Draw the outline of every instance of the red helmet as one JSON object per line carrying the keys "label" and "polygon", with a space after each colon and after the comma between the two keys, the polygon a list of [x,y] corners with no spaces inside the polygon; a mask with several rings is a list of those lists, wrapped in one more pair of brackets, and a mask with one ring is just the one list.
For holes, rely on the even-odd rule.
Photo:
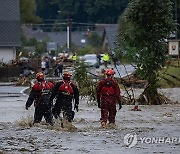
{"label": "red helmet", "polygon": [[43,81],[44,79],[44,74],[42,72],[38,72],[36,75],[36,79],[39,81]]}
{"label": "red helmet", "polygon": [[115,73],[113,69],[107,69],[106,71],[106,75],[114,75]]}
{"label": "red helmet", "polygon": [[70,78],[72,75],[68,72],[64,72],[63,74],[63,78]]}

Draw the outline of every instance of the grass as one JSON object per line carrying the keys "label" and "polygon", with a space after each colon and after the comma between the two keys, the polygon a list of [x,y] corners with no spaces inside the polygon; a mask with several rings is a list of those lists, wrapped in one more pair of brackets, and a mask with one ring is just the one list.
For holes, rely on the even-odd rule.
{"label": "grass", "polygon": [[160,78],[159,83],[158,83],[161,88],[169,88],[180,87],[180,61],[176,60],[175,61],[171,61],[170,64],[161,71],[161,75]]}

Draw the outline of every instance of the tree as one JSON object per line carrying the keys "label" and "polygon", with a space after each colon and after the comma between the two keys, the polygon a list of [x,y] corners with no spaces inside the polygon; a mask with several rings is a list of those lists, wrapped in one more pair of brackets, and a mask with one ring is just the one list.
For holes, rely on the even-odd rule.
{"label": "tree", "polygon": [[180,38],[180,1],[179,0],[175,0],[177,5],[177,8],[175,9],[177,9],[175,13],[176,16],[177,14],[177,28],[178,34],[178,38]]}
{"label": "tree", "polygon": [[53,0],[54,3],[58,6],[60,13],[59,19],[72,19],[77,22],[85,22],[87,19],[87,14],[85,10],[86,1],[82,0],[77,0],[79,1],[75,0]]}
{"label": "tree", "polygon": [[173,5],[171,0],[132,0],[129,4],[125,11],[123,15],[123,21],[128,25],[126,29],[122,30],[119,34],[119,39],[122,43],[125,49],[133,49],[134,54],[138,55],[137,63],[138,69],[138,74],[143,78],[148,81],[148,83],[139,99],[142,102],[150,104],[161,104],[163,100],[161,98],[157,91],[158,84],[157,83],[159,75],[159,70],[161,70],[165,64],[166,57],[165,53],[167,50],[167,44],[165,40],[169,35],[172,30],[173,26],[173,16],[172,12],[173,8],[172,7]]}
{"label": "tree", "polygon": [[76,80],[78,87],[80,90],[80,96],[83,97],[88,97],[88,102],[95,101],[96,99],[96,85],[97,83],[93,81],[93,78],[89,76],[88,75],[88,71],[87,67],[88,68],[84,63],[85,62],[81,62],[78,66],[75,67],[75,72],[74,79]]}
{"label": "tree", "polygon": [[37,6],[37,15],[40,16],[45,22],[45,19],[61,19],[61,21],[68,18],[71,19],[76,22],[85,22],[98,23],[96,22],[103,23],[117,23],[118,18],[122,13],[126,7],[129,0],[120,0],[122,1],[116,0],[105,0],[107,1],[101,0],[93,0],[95,1],[89,0],[40,0],[36,0]]}
{"label": "tree", "polygon": [[36,14],[44,20],[42,21],[49,23],[47,22],[51,23],[57,18],[59,9],[58,5],[52,0],[36,0]]}
{"label": "tree", "polygon": [[136,62],[136,48],[132,45],[134,44],[133,39],[132,37],[131,39],[132,29],[132,23],[128,22],[124,15],[124,14],[120,17],[119,22],[118,34],[119,38],[118,36],[118,41],[116,42],[117,46],[116,50],[115,48],[116,54],[116,55],[121,61],[125,61]]}
{"label": "tree", "polygon": [[97,34],[99,33],[93,32],[90,34],[89,40],[89,44],[94,47],[100,47],[102,45],[102,41],[100,36]]}
{"label": "tree", "polygon": [[88,22],[107,23],[117,23],[118,19],[118,18],[122,13],[126,7],[128,2],[128,0],[120,0],[122,1],[116,0],[97,0],[93,1],[91,0],[87,0],[86,4],[87,8],[86,8],[88,15]]}
{"label": "tree", "polygon": [[37,16],[36,15],[36,5],[35,0],[20,0],[20,15],[21,23],[35,23],[40,22],[40,18]]}

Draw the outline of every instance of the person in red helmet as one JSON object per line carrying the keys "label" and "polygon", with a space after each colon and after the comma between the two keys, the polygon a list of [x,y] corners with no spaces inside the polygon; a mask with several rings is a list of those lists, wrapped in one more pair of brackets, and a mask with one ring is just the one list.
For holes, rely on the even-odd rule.
{"label": "person in red helmet", "polygon": [[119,105],[119,109],[121,109],[122,108],[121,101],[120,89],[118,84],[114,79],[113,77],[115,73],[113,69],[107,69],[106,72],[106,78],[98,82],[96,89],[97,98],[98,106],[101,110],[101,119],[100,117],[101,123],[101,125],[104,129],[106,126],[108,120],[109,122],[109,124],[115,126],[115,122],[116,110],[116,104],[118,101]]}
{"label": "person in red helmet", "polygon": [[43,117],[43,115],[45,119],[48,124],[53,125],[53,119],[52,115],[51,108],[52,107],[49,101],[51,94],[52,88],[55,86],[50,82],[45,81],[44,76],[45,75],[41,72],[40,72],[36,74],[37,83],[35,83],[31,90],[31,91],[25,106],[26,110],[28,110],[28,109],[33,103],[34,102],[35,109],[34,118],[34,123],[40,123]]}
{"label": "person in red helmet", "polygon": [[63,80],[58,82],[55,86],[52,92],[50,100],[52,102],[55,97],[57,98],[53,108],[52,111],[53,114],[56,119],[60,117],[61,110],[63,112],[63,116],[67,121],[72,122],[73,119],[75,114],[73,110],[72,109],[72,103],[73,99],[75,100],[74,109],[75,110],[78,112],[79,98],[79,91],[75,83],[71,82],[70,78],[71,78],[72,75],[68,72],[64,72],[63,75]]}

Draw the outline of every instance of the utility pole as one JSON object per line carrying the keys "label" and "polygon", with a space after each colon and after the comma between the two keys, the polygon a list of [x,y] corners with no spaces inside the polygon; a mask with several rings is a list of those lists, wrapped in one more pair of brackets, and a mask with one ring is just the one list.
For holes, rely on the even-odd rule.
{"label": "utility pole", "polygon": [[67,23],[67,49],[69,54],[71,51],[71,25],[72,23],[71,22],[72,20],[68,18]]}
{"label": "utility pole", "polygon": [[[72,19],[70,19],[69,13],[67,16],[67,52],[70,53],[71,51],[71,29],[72,23]],[[61,13],[62,15],[62,11],[58,10],[60,11],[56,11],[60,14]]]}

